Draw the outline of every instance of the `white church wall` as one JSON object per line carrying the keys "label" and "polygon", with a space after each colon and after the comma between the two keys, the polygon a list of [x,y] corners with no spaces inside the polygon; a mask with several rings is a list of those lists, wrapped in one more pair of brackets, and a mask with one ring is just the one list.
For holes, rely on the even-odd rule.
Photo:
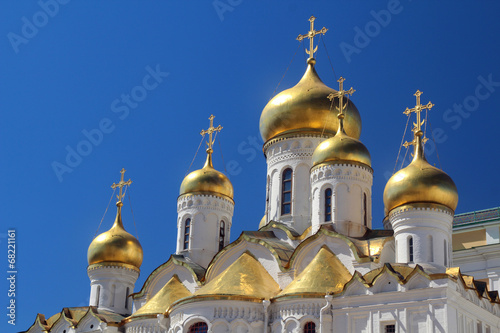
{"label": "white church wall", "polygon": [[[234,208],[234,204],[231,200],[213,195],[201,194],[187,194],[179,197],[177,203],[178,208],[177,239],[177,254],[183,254],[191,259],[196,263],[203,267],[207,267],[214,256],[219,250],[219,240],[220,222],[224,220],[225,228],[225,233],[224,246],[229,243],[230,230]],[[184,247],[185,225],[187,219],[190,219],[189,242],[187,250]]]}
{"label": "white church wall", "polygon": [[119,265],[112,264],[106,265],[95,264],[88,267],[87,271],[91,284],[91,288],[89,306],[96,306],[97,308],[124,314],[131,314],[133,306],[132,299],[127,296],[133,293],[135,283],[140,273],[134,269],[129,268]]}
{"label": "white church wall", "polygon": [[500,252],[500,244],[492,244],[492,245],[477,247],[453,252],[453,264],[460,267],[462,273],[474,276],[475,279],[488,279],[489,286],[489,290],[500,290],[500,256],[498,255]]}
{"label": "white church wall", "polygon": [[[372,218],[371,209],[372,204],[371,199],[371,189],[373,181],[373,171],[367,167],[351,164],[326,164],[314,168],[311,172],[310,178],[312,190],[312,218],[313,234],[323,224],[339,224],[336,229],[341,233],[347,221],[362,226],[353,236],[362,236],[366,229],[363,227],[371,228],[371,222]],[[331,221],[326,221],[325,216],[325,192],[328,188],[332,190],[332,194]],[[364,202],[364,195],[366,195],[366,208]],[[365,208],[366,210],[366,226],[365,223]]]}
{"label": "white church wall", "polygon": [[[310,214],[311,210],[310,201],[310,193],[309,171],[311,167],[311,160],[314,150],[324,138],[317,136],[307,136],[302,136],[274,139],[264,145],[264,152],[266,156],[267,164],[267,174],[271,181],[268,209],[267,215],[269,220],[281,221],[289,225],[298,232],[301,233],[310,225]],[[282,214],[281,210],[282,172],[288,168],[292,168],[292,195],[291,214]]]}
{"label": "white church wall", "polygon": [[[433,208],[413,206],[408,206],[401,208],[397,208],[390,212],[389,217],[390,222],[394,231],[394,237],[397,245],[396,252],[396,262],[401,263],[416,263],[428,268],[443,271],[445,267],[451,267],[451,231],[453,216],[450,210],[441,206]],[[412,249],[413,258],[411,258],[411,247]]]}
{"label": "white church wall", "polygon": [[210,332],[237,332],[262,333],[265,317],[263,304],[259,302],[250,302],[231,300],[212,300],[190,303],[182,305],[175,308],[170,315],[170,328],[168,332],[188,332],[190,326],[201,321],[207,323]]}

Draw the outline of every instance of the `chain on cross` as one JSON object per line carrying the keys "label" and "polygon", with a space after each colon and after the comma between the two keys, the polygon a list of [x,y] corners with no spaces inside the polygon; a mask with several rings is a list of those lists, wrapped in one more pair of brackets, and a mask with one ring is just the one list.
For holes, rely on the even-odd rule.
{"label": "chain on cross", "polygon": [[[412,130],[414,134],[414,139],[410,142],[406,142],[402,145],[406,148],[411,145],[415,145],[416,141],[416,136],[422,134],[421,131],[422,126],[425,122],[425,119],[421,120],[421,112],[424,110],[431,110],[434,105],[430,101],[425,105],[421,104],[420,96],[422,95],[422,91],[417,90],[417,92],[413,95],[416,96],[416,105],[413,109],[407,108],[403,113],[409,117],[413,111],[416,115],[416,122],[413,123],[414,127]],[[421,142],[425,143],[428,139],[424,137]]]}
{"label": "chain on cross", "polygon": [[341,76],[337,82],[339,82],[339,89],[336,93],[331,93],[328,95],[328,99],[332,102],[334,98],[338,98],[339,100],[339,107],[336,108],[339,112],[339,116],[343,116],[344,114],[344,110],[347,105],[344,105],[344,96],[347,95],[352,95],[355,91],[352,87],[348,90],[347,91],[343,89],[343,82],[346,80],[342,77]]}
{"label": "chain on cross", "polygon": [[215,132],[219,132],[224,128],[220,125],[216,127],[213,126],[213,119],[216,117],[212,115],[208,118],[210,121],[210,125],[208,129],[207,130],[203,130],[199,133],[203,136],[206,134],[209,134],[209,138],[207,144],[208,148],[207,149],[208,154],[213,152],[213,144],[215,141],[215,137],[213,137],[213,133]]}
{"label": "chain on cross", "polygon": [[114,183],[111,186],[112,189],[116,189],[118,186],[119,190],[119,194],[117,196],[119,202],[121,202],[123,197],[124,197],[124,193],[122,191],[124,186],[128,186],[133,182],[129,179],[128,181],[124,181],[124,174],[126,171],[123,167],[121,171],[120,170],[121,175],[121,179],[119,183],[118,184]]}
{"label": "chain on cross", "polygon": [[318,47],[317,45],[314,49],[314,45],[313,40],[315,36],[319,34],[323,34],[324,35],[327,31],[328,29],[324,27],[320,30],[318,31],[314,30],[314,22],[316,18],[312,15],[309,19],[310,23],[310,30],[308,33],[303,35],[301,33],[297,38],[298,41],[302,41],[305,38],[309,38],[310,44],[310,48],[308,51],[306,48],[306,53],[309,54],[310,58],[314,58],[314,53],[317,51]]}

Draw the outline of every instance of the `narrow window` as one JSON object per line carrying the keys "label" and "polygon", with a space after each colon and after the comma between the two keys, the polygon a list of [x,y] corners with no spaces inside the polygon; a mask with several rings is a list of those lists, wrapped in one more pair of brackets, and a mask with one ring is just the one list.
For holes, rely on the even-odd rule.
{"label": "narrow window", "polygon": [[201,333],[208,332],[208,325],[204,322],[198,322],[192,325],[191,325],[188,332],[191,333]]}
{"label": "narrow window", "polygon": [[332,219],[332,190],[329,188],[328,187],[325,191],[325,222],[331,221]]}
{"label": "narrow window", "polygon": [[189,243],[190,229],[191,219],[189,218],[185,220],[184,237],[184,250],[188,249],[189,247]]}
{"label": "narrow window", "polygon": [[111,287],[111,293],[110,298],[111,298],[110,302],[110,306],[113,307],[114,307],[114,303],[115,297],[116,286],[113,284]]}
{"label": "narrow window", "polygon": [[477,323],[477,333],[482,333],[482,323],[483,322],[479,321]]}
{"label": "narrow window", "polygon": [[363,195],[363,216],[364,226],[367,226],[367,196],[365,192]]}
{"label": "narrow window", "polygon": [[396,324],[389,324],[391,325],[386,325],[385,328],[385,333],[394,333],[396,332],[395,325]]}
{"label": "narrow window", "polygon": [[444,242],[444,266],[447,266],[448,264],[448,254],[447,243],[445,239]]}
{"label": "narrow window", "polygon": [[313,322],[307,322],[304,326],[304,328],[303,332],[306,333],[315,333],[316,331],[316,324]]}
{"label": "narrow window", "polygon": [[99,307],[100,297],[100,288],[101,288],[99,284],[97,287],[96,295],[97,299],[96,301],[96,305],[97,309]]}
{"label": "narrow window", "polygon": [[291,209],[292,187],[292,170],[293,169],[289,168],[285,170],[284,169],[282,180],[282,194],[281,215],[284,215],[291,214]]}
{"label": "narrow window", "polygon": [[413,237],[410,236],[408,240],[408,250],[409,258],[409,262],[413,262],[414,257],[413,246]]}
{"label": "narrow window", "polygon": [[219,251],[223,249],[225,240],[225,223],[222,219],[220,222],[219,235]]}
{"label": "narrow window", "polygon": [[434,261],[433,246],[433,239],[432,235],[430,235],[428,236],[429,242],[429,260],[427,261],[432,262]]}
{"label": "narrow window", "polygon": [[128,309],[129,297],[130,288],[128,286],[126,289],[126,293],[125,297],[126,295],[125,302],[125,308]]}

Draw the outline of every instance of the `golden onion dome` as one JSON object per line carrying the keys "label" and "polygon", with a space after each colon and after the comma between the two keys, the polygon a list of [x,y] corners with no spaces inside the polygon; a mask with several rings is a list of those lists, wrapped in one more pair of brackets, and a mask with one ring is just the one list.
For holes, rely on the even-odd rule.
{"label": "golden onion dome", "polygon": [[183,180],[180,187],[180,195],[189,194],[193,194],[200,193],[198,194],[207,193],[216,195],[220,195],[233,199],[233,187],[229,179],[222,173],[214,169],[212,163],[211,150],[208,151],[206,163],[202,169],[196,170],[188,174]]}
{"label": "golden onion dome", "polygon": [[458,195],[456,186],[451,177],[441,170],[429,164],[425,158],[422,142],[422,131],[415,133],[415,148],[414,157],[411,163],[406,167],[400,170],[391,177],[387,183],[384,192],[383,197],[386,213],[388,213],[393,209],[406,204],[417,203],[428,203],[439,204],[447,207],[454,211],[458,203]]}
{"label": "golden onion dome", "polygon": [[89,247],[87,256],[89,265],[107,262],[119,263],[131,265],[137,268],[140,268],[143,258],[143,250],[138,240],[124,229],[121,217],[121,208],[123,204],[120,200],[117,204],[117,215],[114,223],[111,229],[97,236],[91,243]]}
{"label": "golden onion dome", "polygon": [[[278,94],[269,101],[262,112],[260,119],[260,133],[265,142],[277,136],[281,135],[299,133],[314,133],[334,135],[337,131],[338,127],[338,121],[336,115],[336,111],[339,102],[338,98],[334,98],[333,103],[326,97],[333,93],[337,93],[337,91],[327,86],[322,82],[314,68],[315,60],[310,57],[306,71],[301,80],[292,88],[285,90]],[[349,136],[354,138],[359,139],[361,131],[361,119],[358,110],[352,101],[348,100],[346,108],[345,131]]]}
{"label": "golden onion dome", "polygon": [[339,114],[339,130],[335,136],[321,142],[315,150],[312,157],[312,163],[313,167],[324,163],[333,162],[353,162],[363,164],[371,168],[371,159],[369,151],[360,141],[345,134],[343,127],[343,114]]}

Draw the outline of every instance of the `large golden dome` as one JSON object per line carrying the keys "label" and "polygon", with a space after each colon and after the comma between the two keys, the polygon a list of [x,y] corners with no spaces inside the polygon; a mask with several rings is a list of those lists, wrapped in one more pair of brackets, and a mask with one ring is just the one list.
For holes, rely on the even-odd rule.
{"label": "large golden dome", "polygon": [[[283,91],[270,100],[262,112],[260,120],[260,131],[262,138],[266,141],[277,136],[285,134],[302,133],[326,133],[332,135],[336,133],[338,128],[337,109],[339,100],[335,97],[333,105],[327,97],[330,93],[336,93],[337,91],[325,85],[319,77],[314,68],[315,60],[311,57],[308,61],[307,70],[298,84],[291,88]],[[348,100],[346,109],[345,130],[346,134],[354,138],[359,139],[361,131],[361,119],[358,110],[352,101]]]}
{"label": "large golden dome", "polygon": [[121,212],[122,202],[117,202],[118,211],[115,221],[111,229],[99,235],[93,240],[88,249],[88,261],[89,265],[106,262],[110,262],[128,264],[138,268],[141,266],[143,258],[143,250],[138,240],[124,229],[121,218]]}
{"label": "large golden dome", "polygon": [[207,193],[224,196],[233,199],[233,187],[229,179],[222,173],[214,169],[212,164],[211,151],[207,155],[207,159],[203,168],[192,172],[187,175],[182,182],[180,188],[180,195],[189,194],[197,194]]}
{"label": "large golden dome", "polygon": [[340,161],[353,162],[363,164],[371,167],[371,157],[367,148],[358,140],[346,135],[344,131],[339,128],[339,130],[335,136],[321,142],[315,150],[312,157],[312,163],[313,167],[324,163]]}
{"label": "large golden dome", "polygon": [[421,132],[415,136],[416,141],[415,154],[413,160],[407,167],[400,170],[391,177],[387,183],[384,191],[383,198],[386,211],[388,213],[395,208],[406,204],[417,203],[430,203],[439,204],[447,207],[454,211],[458,203],[458,195],[456,186],[451,177],[441,170],[429,164],[426,160],[424,155],[421,135]]}

